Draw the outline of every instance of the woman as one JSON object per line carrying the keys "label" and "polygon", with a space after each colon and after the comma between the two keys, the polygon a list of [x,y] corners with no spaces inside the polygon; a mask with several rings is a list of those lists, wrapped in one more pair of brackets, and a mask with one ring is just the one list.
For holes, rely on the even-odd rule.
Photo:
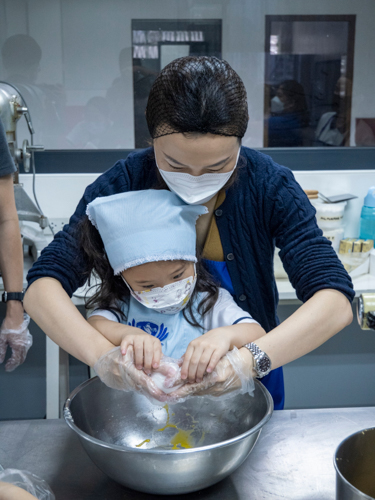
{"label": "woman", "polygon": [[305,145],[305,138],[307,134],[307,129],[309,125],[309,115],[303,86],[295,80],[286,80],[280,84],[276,92],[276,95],[271,103],[271,110],[274,103],[279,103],[278,112],[273,113],[268,120],[268,147],[300,147]]}
{"label": "woman", "polygon": [[[227,62],[211,57],[186,57],[174,61],[164,68],[154,83],[149,96],[146,117],[154,147],[133,153],[125,161],[121,160],[88,187],[69,223],[55,238],[29,272],[29,287],[25,297],[26,310],[45,332],[65,350],[91,366],[105,353],[113,349],[113,345],[85,321],[68,298],[87,279],[85,258],[78,244],[77,224],[84,216],[87,204],[96,198],[126,191],[159,187],[172,190],[188,204],[204,204],[209,212],[197,220],[197,241],[208,269],[233,296],[238,305],[247,311],[268,333],[256,343],[240,349],[243,365],[253,367],[254,376],[261,377],[273,396],[276,408],[283,408],[284,394],[281,366],[315,349],[352,321],[351,302],[354,296],[351,281],[328,241],[317,226],[314,209],[289,169],[276,164],[267,156],[240,145],[248,120],[246,92],[242,81]],[[278,295],[273,272],[273,257],[275,245],[281,249],[280,256],[298,297],[305,303],[280,326],[277,316]],[[220,372],[222,376],[211,389],[217,394],[232,375],[229,368]],[[136,384],[147,386],[147,375],[134,369],[129,376],[136,378]],[[202,389],[200,382],[183,387],[179,390],[199,394]]]}

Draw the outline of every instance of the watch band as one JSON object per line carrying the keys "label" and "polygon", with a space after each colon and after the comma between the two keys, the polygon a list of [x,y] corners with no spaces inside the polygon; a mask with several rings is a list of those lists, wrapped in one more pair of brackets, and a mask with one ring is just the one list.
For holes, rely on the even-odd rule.
{"label": "watch band", "polygon": [[271,369],[271,361],[268,355],[263,351],[253,342],[246,344],[242,347],[246,347],[252,354],[254,358],[254,369],[257,374],[257,378],[262,378],[270,373]]}
{"label": "watch band", "polygon": [[11,300],[14,300],[22,302],[24,297],[24,292],[8,292],[4,291],[2,295],[2,302],[7,302]]}

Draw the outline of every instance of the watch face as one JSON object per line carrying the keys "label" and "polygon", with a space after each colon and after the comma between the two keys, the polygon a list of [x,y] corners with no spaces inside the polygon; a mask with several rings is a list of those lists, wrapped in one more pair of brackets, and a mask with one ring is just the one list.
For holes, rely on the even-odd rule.
{"label": "watch face", "polygon": [[269,370],[271,366],[271,362],[267,355],[264,354],[266,353],[262,353],[259,357],[257,361],[257,366],[259,370],[259,371],[263,372],[263,373],[268,371]]}

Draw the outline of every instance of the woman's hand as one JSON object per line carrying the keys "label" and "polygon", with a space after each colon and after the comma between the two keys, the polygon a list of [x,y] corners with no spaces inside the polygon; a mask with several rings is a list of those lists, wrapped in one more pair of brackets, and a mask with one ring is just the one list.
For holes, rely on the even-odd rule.
{"label": "woman's hand", "polygon": [[182,380],[188,379],[189,382],[201,382],[205,373],[212,373],[220,359],[231,349],[231,337],[227,327],[222,327],[211,330],[190,342],[183,358],[183,363],[181,369],[181,376]]}
{"label": "woman's hand", "polygon": [[32,345],[33,341],[32,335],[30,333],[28,327],[31,318],[26,314],[22,316],[22,320],[18,323],[13,323],[14,327],[10,328],[9,324],[13,324],[6,321],[6,317],[0,327],[0,365],[4,360],[8,345],[12,350],[12,354],[5,366],[5,371],[10,372],[17,368],[21,364],[25,361],[27,353]]}
{"label": "woman's hand", "polygon": [[159,366],[162,353],[161,343],[159,339],[149,334],[138,328],[128,326],[121,343],[121,352],[123,356],[125,356],[129,347],[132,346],[134,354],[134,361],[135,367],[139,370],[144,370],[146,374],[150,374],[152,369],[157,369]]}
{"label": "woman's hand", "polygon": [[[129,391],[134,390],[147,396],[160,401],[164,401],[166,396],[164,392],[158,388],[152,379],[142,370],[137,369],[134,363],[134,355],[133,346],[129,345],[125,356],[122,355],[120,346],[111,350],[101,356],[94,366],[95,371],[99,377],[107,386],[118,390]],[[168,376],[170,375],[170,366],[161,364],[158,370]]]}
{"label": "woman's hand", "polygon": [[239,393],[243,394],[248,393],[252,395],[254,391],[255,387],[253,376],[253,357],[246,347],[239,350],[235,348],[225,355],[217,364],[215,370],[211,373],[204,376],[202,381],[198,383],[185,384],[180,388],[166,396],[165,401],[171,403],[180,401],[190,396],[232,397]]}

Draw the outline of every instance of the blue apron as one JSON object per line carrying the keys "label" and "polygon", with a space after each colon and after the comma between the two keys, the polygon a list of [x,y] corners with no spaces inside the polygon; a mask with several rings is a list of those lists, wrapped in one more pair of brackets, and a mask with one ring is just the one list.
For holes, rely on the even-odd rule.
{"label": "blue apron", "polygon": [[[122,320],[120,322],[136,327],[157,338],[160,340],[163,354],[172,358],[179,359],[184,355],[190,342],[204,333],[203,328],[199,328],[191,325],[185,318],[182,311],[176,314],[162,314],[144,306],[131,296],[128,304],[123,302],[122,309],[127,319],[126,321]],[[197,307],[202,299],[202,293],[198,293],[193,308],[194,315],[198,318]]]}
{"label": "blue apron", "polygon": [[[274,370],[273,370],[265,377],[260,380],[268,390],[272,396],[274,401],[274,410],[280,410],[284,408],[284,403],[285,397],[284,388],[283,373],[282,366]],[[232,282],[227,267],[226,262],[207,260],[209,259],[203,259],[203,263],[208,271],[216,280],[222,288],[225,288],[233,297],[235,294]]]}

